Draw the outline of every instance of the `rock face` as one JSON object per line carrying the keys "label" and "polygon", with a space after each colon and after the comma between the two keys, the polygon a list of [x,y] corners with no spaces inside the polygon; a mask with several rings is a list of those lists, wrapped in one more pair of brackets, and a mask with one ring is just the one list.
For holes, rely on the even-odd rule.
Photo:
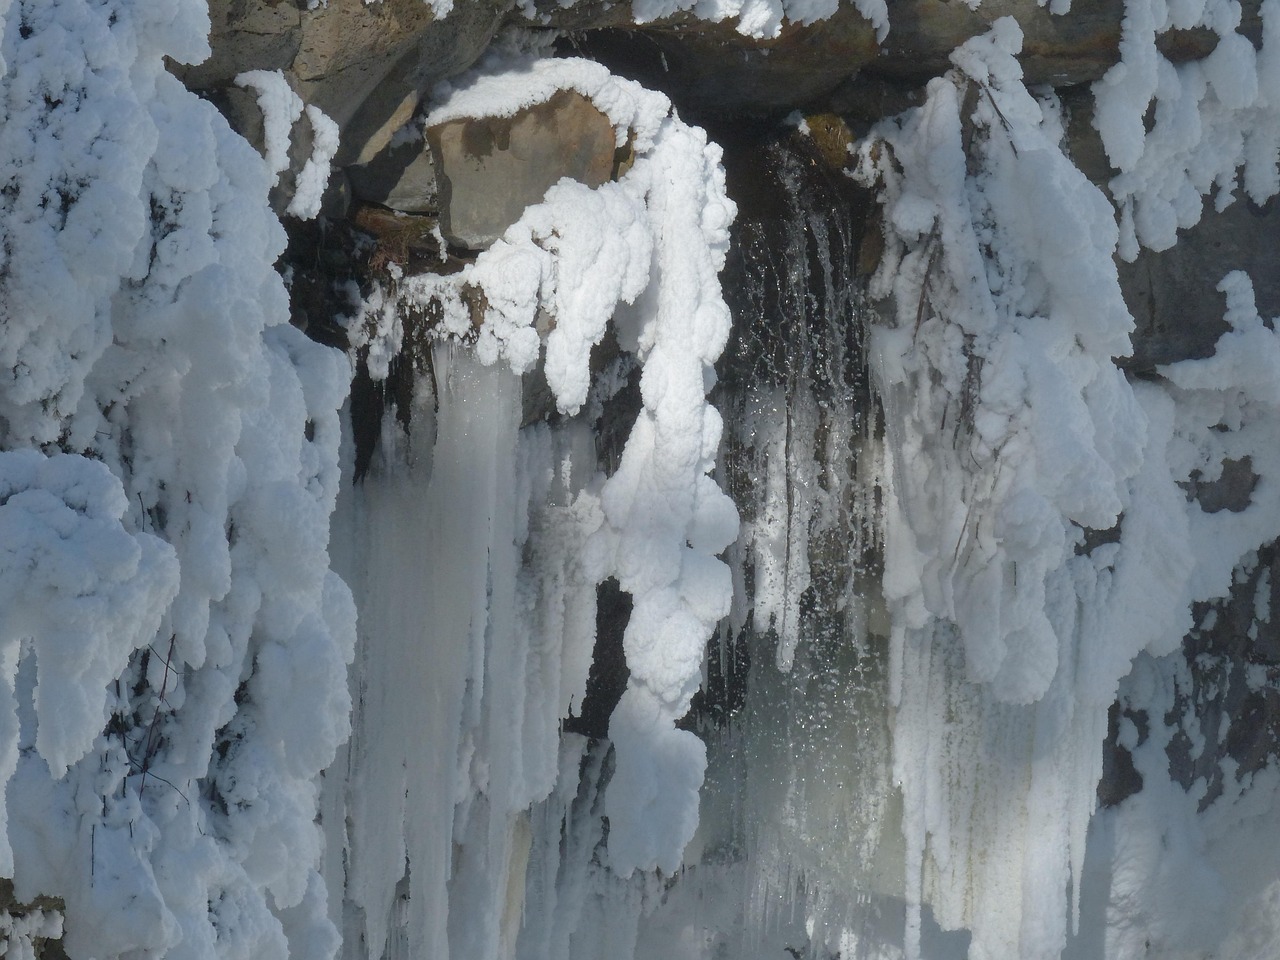
{"label": "rock face", "polygon": [[357,199],[386,206],[394,210],[409,213],[435,213],[439,207],[439,187],[432,155],[421,137],[410,137],[401,142],[391,142],[367,162],[348,166],[346,172],[353,194]]}
{"label": "rock face", "polygon": [[281,70],[305,101],[318,107],[339,124],[343,140],[336,163],[368,162],[412,115],[423,92],[438,81],[468,68],[486,47],[510,7],[508,0],[461,0],[447,17],[439,20],[424,0],[385,0],[367,5],[363,0],[331,0],[314,8],[284,0],[211,0],[211,58],[202,64],[177,70],[184,81],[196,90],[226,88],[240,72],[256,69]]}
{"label": "rock face", "polygon": [[1280,244],[1280,216],[1273,203],[1261,208],[1241,198],[1222,212],[1215,212],[1209,202],[1199,224],[1181,234],[1178,243],[1169,250],[1157,253],[1144,249],[1133,264],[1120,264],[1120,275],[1126,301],[1136,321],[1135,350],[1130,369],[1149,373],[1159,364],[1212,355],[1217,339],[1229,329],[1223,318],[1225,299],[1215,288],[1230,270],[1246,270],[1253,280],[1258,309],[1263,317],[1280,316],[1280,277],[1274,267],[1274,253]]}
{"label": "rock face", "polygon": [[518,219],[526,207],[541,200],[549,187],[565,176],[595,188],[610,179],[614,169],[615,135],[612,123],[586,98],[573,91],[560,91],[549,100],[511,117],[451,121],[428,128],[426,135],[439,172],[442,231],[451,243],[471,249],[484,249]]}

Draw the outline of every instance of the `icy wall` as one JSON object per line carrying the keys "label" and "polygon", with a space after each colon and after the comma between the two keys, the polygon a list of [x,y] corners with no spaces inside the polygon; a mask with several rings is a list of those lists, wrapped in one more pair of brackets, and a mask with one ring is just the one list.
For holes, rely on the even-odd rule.
{"label": "icy wall", "polygon": [[[1244,206],[1266,224],[1280,183],[1276,1],[1186,0],[945,10],[795,1],[556,6],[340,0],[301,5],[155,0],[2,1],[0,166],[0,876],[0,936],[11,956],[776,960],[808,958],[1257,958],[1280,950],[1276,745],[1280,651],[1271,621],[1280,519],[1275,273],[1211,231]],[[1212,276],[1184,280],[1213,314],[1171,318],[1153,288],[1161,252],[1176,245]],[[1194,351],[1152,345],[1164,328],[1195,321]]]}

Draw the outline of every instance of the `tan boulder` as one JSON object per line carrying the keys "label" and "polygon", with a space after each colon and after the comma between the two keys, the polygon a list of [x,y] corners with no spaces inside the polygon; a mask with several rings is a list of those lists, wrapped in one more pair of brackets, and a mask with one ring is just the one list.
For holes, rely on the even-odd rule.
{"label": "tan boulder", "polygon": [[441,228],[451,243],[477,250],[487,247],[518,219],[526,207],[541,200],[547,189],[565,176],[595,187],[611,179],[616,147],[613,123],[586,98],[575,91],[562,90],[545,102],[526,109],[510,118],[459,119],[429,127],[426,133],[434,158],[439,187]]}

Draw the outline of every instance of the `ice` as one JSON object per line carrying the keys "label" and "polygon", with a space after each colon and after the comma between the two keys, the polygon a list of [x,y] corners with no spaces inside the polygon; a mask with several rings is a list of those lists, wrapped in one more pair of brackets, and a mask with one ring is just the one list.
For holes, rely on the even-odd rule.
{"label": "ice", "polygon": [[[613,780],[601,800],[610,813],[608,889],[632,889],[617,877],[660,866],[673,872],[696,823],[704,750],[695,735],[674,728],[699,682],[703,645],[729,603],[729,571],[713,556],[736,535],[736,512],[707,476],[718,446],[720,419],[706,401],[707,374],[727,335],[728,320],[717,282],[733,206],[725,199],[717,152],[700,133],[670,116],[668,101],[583,60],[490,60],[481,72],[441,88],[427,123],[463,116],[508,115],[561,89],[578,89],[605,111],[639,152],[635,165],[618,181],[594,189],[563,180],[460,275],[401,277],[394,298],[372,303],[395,350],[398,305],[437,301],[445,314],[440,336],[472,336],[461,290],[483,289],[486,308],[473,352],[445,341],[433,348],[438,411],[419,404],[409,448],[385,447],[393,472],[373,475],[355,501],[342,527],[355,535],[352,574],[364,614],[356,732],[343,774],[351,785],[334,800],[348,821],[346,894],[361,919],[346,922],[348,946],[402,941],[411,949],[485,956],[514,941],[525,859],[538,863],[538,835],[529,833],[528,807],[578,783],[560,761],[560,721],[582,706],[595,633],[595,585],[613,574],[635,600],[625,645],[632,685],[611,722]],[[629,340],[640,354],[643,409],[612,477],[597,475],[589,430],[581,420],[527,428],[518,438],[518,373],[533,369],[542,351],[534,320],[543,312],[555,320],[541,368],[561,410],[572,415],[591,399],[588,357],[616,309],[634,304]],[[389,728],[446,732],[426,758],[410,757],[375,733]],[[421,495],[428,505],[422,530],[405,527],[402,505]],[[402,880],[416,907],[403,929],[390,908]],[[428,667],[412,667],[414,649],[433,650]],[[405,612],[406,595],[423,596],[422,612]],[[418,638],[382,649],[386,637]]]}
{"label": "ice", "polygon": [[[1118,370],[1132,330],[1111,257],[1170,242],[1198,217],[1202,194],[1265,200],[1277,190],[1274,43],[1253,50],[1232,2],[1129,2],[1120,64],[1094,89],[1119,212],[1063,155],[1061,108],[1024,88],[1012,20],[962,46],[920,107],[879,126],[858,157],[885,210],[887,251],[871,289],[886,307],[865,344],[885,409],[882,432],[856,417],[861,398],[819,352],[799,350],[736,398],[729,424],[708,398],[731,326],[719,279],[733,214],[716,148],[659,96],[583,60],[498,56],[439,90],[427,121],[510,114],[568,88],[590,97],[638,154],[630,171],[597,189],[561,181],[471,265],[452,277],[405,277],[367,300],[369,372],[382,378],[405,341],[402,309],[434,301],[443,311],[406,434],[389,419],[368,478],[355,486],[339,413],[352,367],[288,325],[287,292],[272,266],[285,242],[267,199],[304,113],[316,140],[288,212],[315,214],[337,131],[272,73],[241,77],[265,101],[266,161],[163,67],[207,54],[208,11],[199,1],[14,0],[0,6],[4,35],[0,389],[0,873],[14,876],[16,898],[61,897],[66,915],[0,916],[9,953],[59,934],[70,956],[547,957],[775,957],[784,950],[874,957],[989,957],[1260,956],[1275,945],[1274,773],[1223,763],[1220,787],[1174,782],[1166,759],[1175,741],[1200,758],[1231,724],[1199,723],[1176,710],[1195,679],[1177,651],[1184,635],[1217,621],[1216,601],[1253,574],[1259,549],[1280,535],[1280,341],[1242,273],[1223,279],[1229,328],[1210,357],[1167,365],[1136,385]],[[587,704],[599,585],[612,577],[633,605],[621,646],[628,671],[605,738],[566,732]],[[828,251],[799,294],[831,307],[824,336],[856,322],[826,219],[807,209],[792,224],[796,248]],[[1121,736],[1147,786],[1115,810],[1094,813],[1109,706],[1121,697]],[[695,12],[761,36],[830,14],[830,3],[698,4]],[[740,632],[751,649],[743,713],[719,728],[689,706],[733,662]],[[1241,509],[1211,512],[1186,493],[1246,459],[1256,478]],[[1159,32],[1199,25],[1220,36],[1214,55],[1176,68],[1156,52]],[[550,420],[522,427],[521,376],[545,378],[559,410]],[[734,448],[747,480],[743,526],[715,471]],[[1248,600],[1260,623],[1271,615],[1267,571]],[[488,306],[476,331],[463,285],[482,289]],[[1241,670],[1253,693],[1274,682],[1262,663]],[[599,423],[633,415],[607,449]],[[862,563],[883,535],[883,573]],[[1265,2],[1264,36],[1276,31],[1275,0]],[[858,6],[884,32],[884,5]]]}
{"label": "ice", "polygon": [[[1060,124],[1020,87],[1017,26],[1001,20],[988,37],[970,41],[952,56],[958,71],[930,85],[927,104],[881,131],[902,171],[881,169],[891,249],[876,289],[894,292],[897,328],[875,332],[873,358],[886,408],[889,449],[885,587],[895,631],[892,674],[894,779],[903,786],[908,904],[928,903],[942,926],[972,931],[971,956],[1057,957],[1069,932],[1066,889],[1078,889],[1107,706],[1138,653],[1173,649],[1189,625],[1190,532],[1164,449],[1173,434],[1173,405],[1158,389],[1130,387],[1113,364],[1127,352],[1131,324],[1109,257],[1118,240],[1109,205],[1059,151]],[[1118,525],[1119,548],[1081,552],[1080,527],[1103,530]],[[909,916],[906,953],[919,951],[919,920]],[[967,173],[959,141],[974,130]]]}

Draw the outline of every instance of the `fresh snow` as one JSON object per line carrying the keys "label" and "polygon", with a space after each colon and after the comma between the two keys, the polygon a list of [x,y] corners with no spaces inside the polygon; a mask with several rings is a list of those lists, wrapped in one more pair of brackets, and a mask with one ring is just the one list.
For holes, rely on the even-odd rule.
{"label": "fresh snow", "polygon": [[[314,781],[348,731],[347,665],[354,636],[354,610],[347,588],[327,569],[328,516],[337,493],[338,408],[347,387],[348,362],[290,328],[284,284],[272,267],[285,238],[266,201],[273,173],[211,106],[187,91],[164,69],[165,56],[191,63],[207,56],[208,13],[203,3],[18,0],[4,10],[1,151],[6,186],[0,208],[4,245],[0,484],[3,697],[0,765],[7,783],[7,838],[0,861],[20,901],[42,893],[65,902],[64,947],[75,957],[285,955],[331,956],[338,943],[318,876],[321,846]],[[10,927],[17,945],[37,932]]]}

